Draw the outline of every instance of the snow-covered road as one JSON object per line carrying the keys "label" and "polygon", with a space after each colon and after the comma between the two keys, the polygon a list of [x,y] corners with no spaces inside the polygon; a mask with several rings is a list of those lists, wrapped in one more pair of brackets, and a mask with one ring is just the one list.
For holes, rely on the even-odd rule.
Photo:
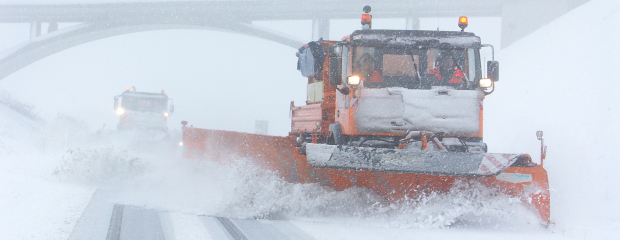
{"label": "snow-covered road", "polygon": [[[4,216],[0,230],[7,239],[105,239],[112,235],[122,239],[369,239],[409,239],[421,237],[427,239],[572,239],[613,239],[616,230],[603,228],[593,229],[562,225],[546,229],[529,220],[532,215],[499,199],[484,201],[482,196],[472,197],[466,194],[437,198],[438,203],[419,206],[401,205],[384,205],[373,193],[363,189],[351,189],[339,192],[311,184],[293,184],[284,182],[273,173],[259,171],[246,165],[224,166],[209,162],[196,163],[173,156],[159,156],[146,153],[124,152],[121,144],[109,152],[110,147],[82,145],[70,152],[16,154],[4,157],[0,164],[0,192],[0,213]],[[486,210],[475,205],[494,207],[488,213],[500,215],[475,215]],[[69,136],[68,146],[72,144]]]}
{"label": "snow-covered road", "polygon": [[233,219],[184,213],[163,211],[136,206],[117,204],[111,201],[110,191],[102,190],[97,190],[94,194],[68,239],[72,240],[95,239],[122,240],[143,239],[193,239],[212,240],[225,239],[244,240],[263,239],[280,240],[297,239],[301,240],[314,238],[307,234],[287,220],[261,220]]}
{"label": "snow-covered road", "polygon": [[[272,240],[346,239],[410,239],[414,236],[429,239],[491,239],[499,235],[504,239],[574,239],[570,234],[554,232],[553,227],[549,229],[539,228],[500,230],[486,227],[482,228],[460,227],[449,229],[417,229],[388,227],[387,222],[347,217],[337,218],[296,218],[275,220],[271,219],[239,219],[170,211],[165,211],[136,206],[116,204],[111,201],[113,193],[107,190],[97,190],[94,194],[80,219],[77,222],[69,238],[70,240],[89,239],[127,240],[136,239],[191,239],[214,240],[222,239],[245,240],[267,239]],[[589,236],[597,236],[600,232],[591,232]]]}

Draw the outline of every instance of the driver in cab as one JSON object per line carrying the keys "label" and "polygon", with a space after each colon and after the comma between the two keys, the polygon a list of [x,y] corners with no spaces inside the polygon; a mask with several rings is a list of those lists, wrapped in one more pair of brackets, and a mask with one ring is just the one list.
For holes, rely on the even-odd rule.
{"label": "driver in cab", "polygon": [[433,85],[438,86],[459,86],[467,83],[464,75],[460,68],[456,66],[456,63],[452,55],[444,52],[438,56],[438,66],[428,72],[432,77],[437,78]]}
{"label": "driver in cab", "polygon": [[383,82],[382,76],[381,75],[378,71],[374,69],[373,64],[374,66],[374,60],[372,56],[370,54],[366,53],[360,58],[359,63],[360,63],[359,72],[363,80],[367,82],[375,82],[373,83]]}

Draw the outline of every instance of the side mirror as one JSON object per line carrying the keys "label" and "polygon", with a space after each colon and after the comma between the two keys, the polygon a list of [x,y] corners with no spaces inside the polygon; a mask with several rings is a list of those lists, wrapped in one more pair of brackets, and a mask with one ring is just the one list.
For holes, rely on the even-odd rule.
{"label": "side mirror", "polygon": [[342,84],[342,70],[341,68],[342,58],[333,57],[335,58],[330,58],[329,69],[329,81],[331,85],[336,86]]}
{"label": "side mirror", "polygon": [[114,99],[114,110],[116,110],[118,106],[118,101],[119,97],[117,96],[115,96]]}
{"label": "side mirror", "polygon": [[488,61],[487,64],[487,78],[491,79],[494,83],[495,82],[499,80],[499,62],[497,61]]}
{"label": "side mirror", "polygon": [[170,105],[169,112],[172,113],[174,112],[174,105]]}

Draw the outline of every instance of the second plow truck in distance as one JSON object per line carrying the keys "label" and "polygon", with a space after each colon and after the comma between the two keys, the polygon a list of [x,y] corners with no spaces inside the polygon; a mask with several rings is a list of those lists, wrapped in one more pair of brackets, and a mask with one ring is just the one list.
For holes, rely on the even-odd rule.
{"label": "second plow truck in distance", "polygon": [[165,94],[163,89],[161,93],[141,92],[137,92],[134,86],[132,87],[133,91],[132,92],[128,86],[123,93],[114,97],[114,108],[119,118],[119,122],[117,126],[117,130],[124,131],[124,130],[147,131],[152,130],[166,132],[168,131],[167,123],[167,119],[174,111],[174,106],[171,99]]}
{"label": "second plow truck in distance", "polygon": [[448,192],[456,181],[475,181],[520,199],[539,215],[543,224],[550,224],[550,199],[547,173],[542,164],[546,151],[542,141],[542,132],[536,133],[541,143],[541,164],[535,164],[528,154],[487,153],[487,146],[483,141],[483,99],[492,92],[498,77],[499,62],[488,60],[486,78],[483,78],[480,48],[493,46],[481,44],[480,37],[463,31],[469,22],[465,16],[458,19],[461,31],[371,30],[370,7],[366,6],[362,18],[363,29],[355,31],[340,41],[315,41],[303,46],[298,53],[298,69],[308,78],[307,105],[300,106],[291,105],[292,127],[289,136],[283,137],[195,128],[184,121],[183,134],[186,158],[202,158],[224,162],[239,158],[251,159],[257,166],[274,171],[289,182],[317,183],[340,190],[356,186],[372,189],[390,201],[406,198],[415,198],[418,193]]}

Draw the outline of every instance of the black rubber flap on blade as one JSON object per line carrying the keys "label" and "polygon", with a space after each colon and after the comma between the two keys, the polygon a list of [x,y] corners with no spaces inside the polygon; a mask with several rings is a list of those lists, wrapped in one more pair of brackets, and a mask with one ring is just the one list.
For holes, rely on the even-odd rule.
{"label": "black rubber flap on blade", "polygon": [[489,177],[494,176],[500,173],[515,161],[518,155],[514,154],[472,153],[428,151],[378,148],[330,145],[318,144],[306,144],[308,162],[310,166],[317,168],[344,169],[352,170],[409,173],[436,175],[461,176],[476,176]]}

